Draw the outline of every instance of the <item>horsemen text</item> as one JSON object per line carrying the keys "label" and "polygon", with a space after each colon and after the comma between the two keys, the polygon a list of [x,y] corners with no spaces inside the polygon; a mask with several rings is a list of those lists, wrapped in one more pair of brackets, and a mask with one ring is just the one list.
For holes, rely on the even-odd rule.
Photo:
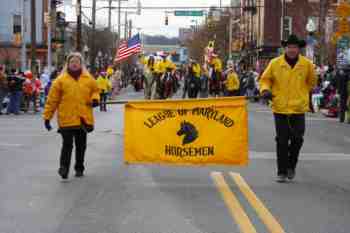
{"label": "horsemen text", "polygon": [[169,156],[180,157],[206,157],[213,156],[215,155],[214,146],[202,147],[194,148],[196,147],[184,147],[186,148],[176,146],[166,145],[165,148],[165,155]]}
{"label": "horsemen text", "polygon": [[145,122],[144,120],[144,125],[149,128],[152,128],[157,125],[161,122],[166,120],[169,119],[174,118],[177,116],[186,116],[190,114],[194,116],[201,116],[207,119],[208,120],[212,120],[217,122],[228,128],[232,127],[234,124],[234,120],[229,117],[223,113],[220,112],[213,107],[210,107],[206,108],[201,108],[187,109],[171,110],[167,110],[161,111],[148,118]]}

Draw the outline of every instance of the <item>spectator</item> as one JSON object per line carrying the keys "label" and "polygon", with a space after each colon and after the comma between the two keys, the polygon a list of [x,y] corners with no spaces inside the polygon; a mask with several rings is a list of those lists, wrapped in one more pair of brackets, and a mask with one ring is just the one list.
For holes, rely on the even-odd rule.
{"label": "spectator", "polygon": [[9,76],[8,77],[9,97],[10,100],[7,109],[7,114],[11,114],[12,113],[16,115],[20,115],[20,107],[23,93],[22,90],[23,84],[25,80],[23,76],[24,75],[22,72],[17,74],[15,69],[12,69]]}
{"label": "spectator", "polygon": [[2,115],[3,103],[4,99],[7,95],[8,91],[8,85],[7,78],[5,72],[4,66],[0,66],[0,115]]}
{"label": "spectator", "polygon": [[23,74],[25,75],[25,80],[23,85],[24,103],[24,112],[28,112],[31,104],[32,103],[34,112],[39,112],[39,100],[41,89],[41,85],[42,85],[39,79],[33,76],[32,72],[31,71],[27,71]]}

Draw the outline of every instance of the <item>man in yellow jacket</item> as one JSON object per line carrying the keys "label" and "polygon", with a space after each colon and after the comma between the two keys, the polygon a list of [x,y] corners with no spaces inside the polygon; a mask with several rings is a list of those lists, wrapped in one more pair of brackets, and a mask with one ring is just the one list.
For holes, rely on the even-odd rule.
{"label": "man in yellow jacket", "polygon": [[103,111],[107,112],[107,108],[106,105],[108,93],[109,93],[112,87],[111,82],[107,77],[107,76],[106,72],[101,72],[100,76],[98,77],[97,82],[100,92],[100,109],[101,113]]}
{"label": "man in yellow jacket", "polygon": [[76,154],[76,160],[75,165],[76,177],[82,177],[85,168],[84,163],[85,152],[87,143],[87,133],[92,131],[94,126],[93,107],[99,106],[99,89],[96,81],[87,71],[83,66],[82,61],[82,56],[78,53],[73,53],[68,56],[66,67],[58,78],[54,81],[50,90],[43,114],[46,129],[50,131],[52,129],[50,122],[57,110],[58,131],[62,136],[63,142],[60,159],[60,167],[58,171],[63,180],[67,180],[70,167],[71,157],[73,146],[73,141],[75,142]]}
{"label": "man in yellow jacket", "polygon": [[296,35],[291,35],[288,40],[281,42],[285,50],[285,54],[272,60],[262,75],[260,81],[260,91],[263,98],[272,102],[272,110],[274,114],[276,133],[277,155],[277,182],[285,182],[294,178],[300,150],[303,144],[303,139],[305,131],[305,113],[309,111],[309,94],[316,85],[317,81],[314,64],[309,60],[300,54],[300,48],[305,47],[305,41],[301,40]]}

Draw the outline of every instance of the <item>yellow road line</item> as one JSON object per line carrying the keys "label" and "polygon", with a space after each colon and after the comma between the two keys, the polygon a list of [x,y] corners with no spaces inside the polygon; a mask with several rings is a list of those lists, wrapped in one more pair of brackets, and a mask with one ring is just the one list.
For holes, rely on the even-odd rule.
{"label": "yellow road line", "polygon": [[222,173],[218,172],[211,172],[211,176],[214,181],[224,200],[234,220],[238,225],[241,232],[242,233],[257,233],[256,229],[255,228],[252,224],[249,218],[245,212],[237,199],[234,194],[230,189],[223,176]]}
{"label": "yellow road line", "polygon": [[259,217],[266,226],[268,230],[272,233],[285,233],[284,229],[282,227],[275,218],[259,199],[248,185],[240,175],[236,173],[230,172],[230,175],[237,185],[248,201],[255,210]]}

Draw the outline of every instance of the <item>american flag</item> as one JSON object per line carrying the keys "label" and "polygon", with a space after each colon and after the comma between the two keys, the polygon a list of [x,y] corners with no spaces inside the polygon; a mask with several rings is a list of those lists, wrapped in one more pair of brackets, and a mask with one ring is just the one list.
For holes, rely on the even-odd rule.
{"label": "american flag", "polygon": [[115,62],[119,62],[129,57],[134,54],[141,52],[141,44],[140,35],[138,34],[134,36],[127,41],[122,41],[118,49],[116,59],[115,57]]}

